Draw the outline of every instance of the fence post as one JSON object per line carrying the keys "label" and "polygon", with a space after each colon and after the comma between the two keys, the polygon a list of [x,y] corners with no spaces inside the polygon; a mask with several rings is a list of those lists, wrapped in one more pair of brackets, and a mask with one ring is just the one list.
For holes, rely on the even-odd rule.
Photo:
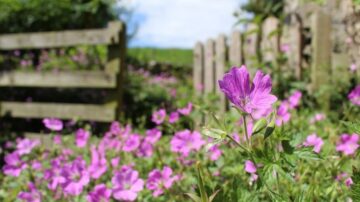
{"label": "fence post", "polygon": [[241,32],[239,31],[233,31],[231,37],[229,52],[229,57],[230,65],[235,66],[240,66],[245,63],[244,62],[242,46],[242,39]]}
{"label": "fence post", "polygon": [[205,50],[205,59],[204,78],[204,91],[205,93],[209,93],[214,92],[215,75],[214,71],[215,67],[214,52],[214,42],[212,39],[208,39],[206,43]]}
{"label": "fence post", "polygon": [[221,91],[218,84],[218,80],[222,79],[223,76],[225,72],[226,66],[226,39],[225,35],[221,34],[223,35],[219,35],[216,41],[216,57],[215,64],[216,62],[215,69],[215,86],[216,92],[220,98],[220,112],[225,112],[226,108],[226,101],[225,96]]}
{"label": "fence post", "polygon": [[[126,52],[126,28],[125,24],[121,23],[121,28],[118,34],[118,42],[110,45],[108,45],[107,52],[108,56],[107,57],[107,63],[105,69],[106,72],[110,74],[116,74],[117,76],[116,86],[115,93],[112,99],[115,99],[115,102],[111,102],[107,104],[111,108],[112,104],[116,104],[116,120],[120,119],[123,113],[122,107],[123,93],[123,84],[124,76],[126,73],[126,66],[125,62]],[[109,24],[109,26],[115,27],[120,25],[114,24]]]}
{"label": "fence post", "polygon": [[194,48],[194,52],[193,54],[194,58],[193,77],[193,84],[197,95],[201,95],[203,93],[204,83],[204,48],[202,43],[201,42],[197,42]]}
{"label": "fence post", "polygon": [[329,93],[327,89],[321,89],[321,87],[328,85],[330,81],[331,69],[331,54],[332,50],[331,33],[331,17],[318,8],[314,13],[311,19],[312,45],[312,54],[311,77],[311,88],[312,92],[318,92],[322,90],[318,97],[318,103],[322,105],[324,109],[329,109]]}
{"label": "fence post", "polygon": [[258,36],[257,38],[258,32],[259,27],[255,24],[248,24],[248,26],[245,34],[244,47],[244,55],[245,63],[248,67],[251,73],[252,72],[253,74],[254,66],[257,61],[257,44]]}
{"label": "fence post", "polygon": [[279,46],[279,31],[278,29],[279,25],[279,21],[277,18],[273,17],[268,17],[263,23],[263,32],[261,46],[263,54],[263,60],[266,62],[272,62],[277,59],[276,58],[278,54]]}

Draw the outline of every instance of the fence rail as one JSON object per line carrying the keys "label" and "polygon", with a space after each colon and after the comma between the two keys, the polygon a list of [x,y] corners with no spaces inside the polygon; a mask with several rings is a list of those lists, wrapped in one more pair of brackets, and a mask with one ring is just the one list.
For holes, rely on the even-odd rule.
{"label": "fence rail", "polygon": [[80,45],[107,45],[107,61],[103,71],[82,71],[60,72],[56,73],[50,72],[20,72],[14,71],[0,72],[0,87],[10,87],[63,88],[90,88],[113,89],[114,94],[108,99],[108,103],[98,104],[78,104],[56,103],[36,103],[14,102],[4,102],[0,101],[0,116],[9,116],[19,118],[43,118],[50,117],[64,119],[78,118],[84,120],[110,122],[119,118],[122,112],[121,108],[122,104],[123,79],[125,70],[126,28],[124,24],[120,22],[110,22],[106,28],[102,29],[68,31],[33,33],[14,34],[0,35],[0,49],[5,51],[14,50],[66,47]]}

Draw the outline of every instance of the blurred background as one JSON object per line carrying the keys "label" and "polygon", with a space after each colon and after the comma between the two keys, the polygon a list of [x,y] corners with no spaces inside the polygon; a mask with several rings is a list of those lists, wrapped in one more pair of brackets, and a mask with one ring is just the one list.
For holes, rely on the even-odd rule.
{"label": "blurred background", "polygon": [[[298,0],[294,1],[280,0],[227,0],[220,3],[215,0],[178,0],[170,2],[162,0],[64,0],[58,1],[36,0],[0,0],[0,89],[1,113],[0,130],[4,133],[12,133],[18,131],[29,131],[38,132],[44,130],[41,121],[45,117],[64,118],[69,129],[87,124],[91,124],[93,129],[101,131],[104,124],[114,119],[141,125],[151,125],[147,118],[155,108],[181,106],[194,99],[203,99],[211,102],[215,100],[220,101],[219,106],[203,105],[205,110],[213,107],[226,111],[229,107],[218,90],[216,82],[220,75],[232,66],[245,64],[254,70],[259,68],[272,75],[276,93],[283,99],[291,89],[301,89],[305,94],[305,105],[314,108],[318,107],[333,110],[335,115],[347,110],[340,106],[342,101],[358,81],[358,32],[357,27],[358,15],[357,6],[359,1],[315,0]],[[62,104],[77,104],[62,109],[66,111],[80,110],[79,114],[88,110],[79,106],[89,104],[109,107],[116,112],[110,112],[102,119],[85,120],[83,116],[78,115],[61,117]],[[97,42],[102,34],[91,36],[91,30],[110,30],[110,22],[121,22],[120,34],[125,32],[119,41],[119,51],[115,48],[114,42],[102,44]],[[65,46],[66,34],[48,35],[39,44],[34,33],[67,33],[63,30],[85,31],[78,35],[89,39],[90,45],[80,41]],[[116,65],[122,70],[114,80],[109,81],[109,75],[116,76],[118,72],[108,72],[108,63],[118,57]],[[52,47],[45,45],[48,36],[57,43]],[[68,76],[75,72],[81,75],[81,79]],[[56,82],[64,83],[69,81],[75,85],[57,85]],[[40,103],[57,103],[57,105],[36,105]],[[95,86],[99,84],[116,86],[111,87]],[[102,71],[106,71],[103,76],[96,75]],[[210,96],[205,99],[198,95]],[[333,116],[346,116],[342,113]]]}

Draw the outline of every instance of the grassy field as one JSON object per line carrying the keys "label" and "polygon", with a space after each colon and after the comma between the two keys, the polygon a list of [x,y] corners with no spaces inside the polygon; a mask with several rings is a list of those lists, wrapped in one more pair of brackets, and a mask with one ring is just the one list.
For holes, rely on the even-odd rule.
{"label": "grassy field", "polygon": [[162,63],[169,63],[174,65],[183,66],[192,66],[193,54],[191,49],[168,49],[148,48],[129,48],[128,51],[128,55],[137,59],[144,62],[155,61]]}

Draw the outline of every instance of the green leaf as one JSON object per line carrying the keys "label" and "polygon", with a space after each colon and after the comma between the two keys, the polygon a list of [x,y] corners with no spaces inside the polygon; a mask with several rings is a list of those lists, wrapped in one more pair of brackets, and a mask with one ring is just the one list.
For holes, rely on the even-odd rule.
{"label": "green leaf", "polygon": [[353,200],[354,201],[360,201],[360,174],[359,170],[358,170],[354,168],[353,169],[353,175],[351,177],[353,181],[353,185],[352,183],[350,191],[350,196]]}
{"label": "green leaf", "polygon": [[192,201],[197,202],[201,202],[201,198],[195,194],[193,193],[185,193],[185,195],[187,195]]}
{"label": "green leaf", "polygon": [[198,161],[196,165],[197,169],[198,181],[198,185],[200,192],[201,201],[204,202],[209,202],[209,200],[205,189],[202,173],[201,163]]}
{"label": "green leaf", "polygon": [[302,159],[309,160],[321,160],[322,158],[317,154],[307,148],[303,148],[305,149],[298,150],[293,153],[298,157]]}
{"label": "green leaf", "polygon": [[283,148],[285,152],[285,153],[289,154],[293,154],[294,150],[294,148],[290,145],[290,141],[288,140],[282,140],[281,143]]}
{"label": "green leaf", "polygon": [[212,202],[220,190],[220,189],[216,190],[209,198],[209,202]]}

